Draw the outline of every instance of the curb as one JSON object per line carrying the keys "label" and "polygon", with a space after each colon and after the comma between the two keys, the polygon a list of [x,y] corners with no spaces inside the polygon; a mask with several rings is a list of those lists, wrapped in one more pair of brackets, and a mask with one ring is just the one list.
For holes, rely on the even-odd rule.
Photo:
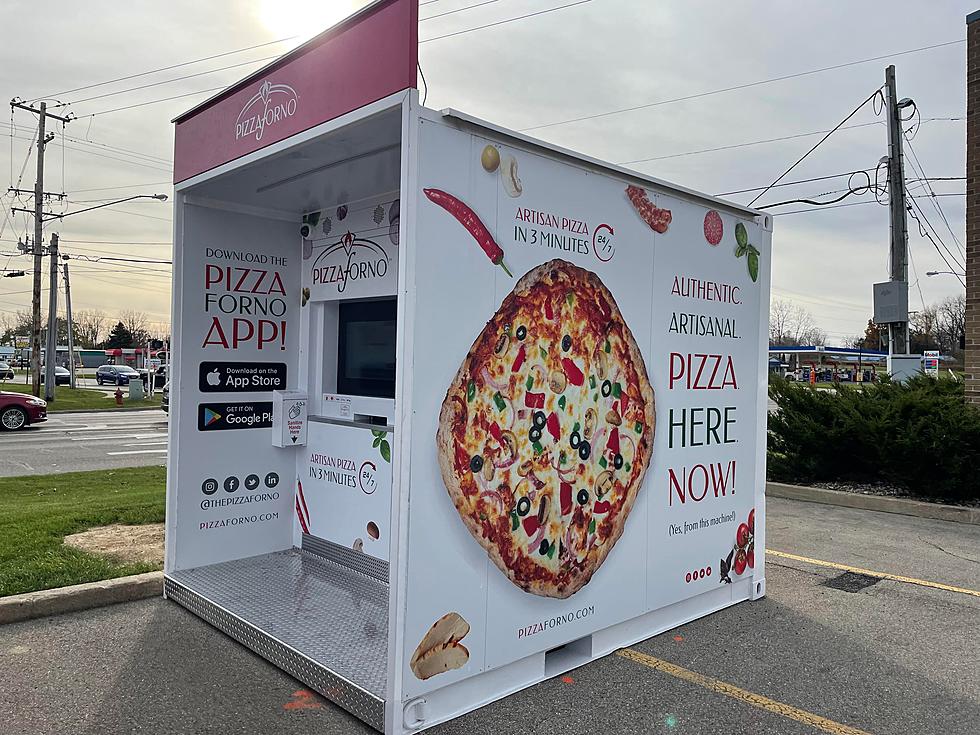
{"label": "curb", "polygon": [[10,623],[93,608],[117,603],[133,601],[163,595],[163,571],[158,571],[108,580],[28,593],[0,598],[0,624]]}
{"label": "curb", "polygon": [[974,508],[955,506],[882,496],[861,494],[803,486],[766,482],[766,496],[868,510],[905,515],[923,518],[976,525],[980,525],[980,508]]}

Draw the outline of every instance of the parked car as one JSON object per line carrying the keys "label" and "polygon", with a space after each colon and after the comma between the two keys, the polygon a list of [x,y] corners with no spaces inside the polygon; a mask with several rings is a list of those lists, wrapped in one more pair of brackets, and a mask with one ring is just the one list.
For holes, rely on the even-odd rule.
{"label": "parked car", "polygon": [[0,392],[0,430],[6,430],[10,431],[23,428],[31,424],[47,421],[46,401],[30,395],[8,392]]}
{"label": "parked car", "polygon": [[[69,385],[71,376],[69,370],[61,366],[57,366],[54,368],[55,378],[55,385]],[[46,372],[46,370],[42,367],[41,376],[41,382],[44,383]]]}
{"label": "parked car", "polygon": [[8,363],[4,362],[0,362],[0,380],[14,380],[14,372],[12,367]]}
{"label": "parked car", "polygon": [[[166,374],[167,370],[167,365],[162,365],[154,372],[154,388],[162,388],[167,382],[167,378]],[[148,387],[148,370],[144,368],[138,370],[145,387]]]}
{"label": "parked car", "polygon": [[169,413],[169,394],[170,390],[168,381],[163,388],[160,407],[165,412]]}
{"label": "parked car", "polygon": [[99,386],[107,383],[119,386],[129,384],[130,380],[140,380],[140,376],[138,372],[131,367],[124,365],[103,365],[97,369],[96,376],[96,381]]}

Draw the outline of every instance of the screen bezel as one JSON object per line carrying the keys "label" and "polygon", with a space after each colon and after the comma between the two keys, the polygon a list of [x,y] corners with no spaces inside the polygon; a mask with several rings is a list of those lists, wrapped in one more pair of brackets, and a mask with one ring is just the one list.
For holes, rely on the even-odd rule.
{"label": "screen bezel", "polygon": [[[395,394],[395,368],[392,369],[390,379],[347,378],[347,327],[350,322],[395,321],[397,330],[397,298],[388,298],[368,301],[347,301],[339,303],[338,320],[338,345],[337,392],[341,394],[393,399]],[[395,353],[395,345],[392,345],[392,352]]]}

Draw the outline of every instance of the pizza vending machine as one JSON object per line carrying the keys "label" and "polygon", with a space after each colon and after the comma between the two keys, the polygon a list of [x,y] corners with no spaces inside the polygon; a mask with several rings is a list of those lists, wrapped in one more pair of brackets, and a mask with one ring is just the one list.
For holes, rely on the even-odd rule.
{"label": "pizza vending machine", "polygon": [[420,731],[727,605],[764,596],[766,359],[772,223],[768,215],[554,146],[451,109],[436,112],[419,104],[415,84],[418,0],[380,0],[176,119],[174,337],[164,594],[378,730],[396,734]]}

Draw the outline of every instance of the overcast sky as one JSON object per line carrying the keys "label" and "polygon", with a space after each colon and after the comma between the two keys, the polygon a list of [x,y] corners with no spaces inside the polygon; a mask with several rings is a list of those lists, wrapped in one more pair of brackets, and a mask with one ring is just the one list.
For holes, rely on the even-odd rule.
{"label": "overcast sky", "polygon": [[[653,2],[646,0],[593,0],[553,12],[429,42],[425,39],[568,4],[575,0],[422,0],[421,18],[482,5],[420,23],[420,59],[428,87],[427,107],[451,106],[611,162],[660,158],[630,165],[643,172],[713,194],[765,186],[819,139],[819,135],[708,152],[695,152],[830,129],[883,83],[885,65],[895,63],[900,97],[913,97],[923,121],[911,143],[928,177],[964,176],[964,121],[965,107],[965,44],[960,43],[734,91],[573,122],[564,121],[963,39],[966,14],[980,7],[975,1],[858,3],[848,0],[799,2]],[[212,93],[201,93],[118,111],[113,109],[227,85],[363,5],[356,0],[212,0],[47,2],[4,0],[0,36],[0,98],[49,96],[71,104],[74,122],[48,148],[45,190],[69,192],[67,210],[140,193],[171,193],[172,118]],[[862,331],[871,309],[871,283],[887,279],[888,212],[869,194],[846,201],[873,203],[823,210],[796,204],[781,211],[814,210],[775,219],[773,295],[807,307],[834,344]],[[140,200],[65,219],[57,228],[66,253],[169,260],[172,204]],[[163,330],[169,322],[169,267],[76,260],[72,266],[73,308],[140,309]],[[887,153],[884,122],[838,132],[787,177],[787,181],[871,168]],[[925,277],[925,271],[948,269],[911,221],[911,309],[926,304],[963,292],[954,276]],[[34,156],[19,177],[37,120],[27,112],[15,112],[12,141],[7,113],[0,117],[0,174],[26,190],[34,188]],[[934,205],[940,205],[958,239],[964,241],[964,196],[917,200],[951,251],[960,254]],[[71,91],[84,86],[293,36],[293,40],[110,85]],[[846,189],[845,178],[774,189],[759,204]],[[0,279],[0,312],[29,309],[29,278]],[[27,215],[0,216],[0,252],[10,253],[32,225]],[[935,193],[963,193],[963,180],[932,182]],[[868,105],[848,123],[854,125],[885,120]],[[29,258],[3,256],[0,267],[29,267]],[[200,75],[139,90],[130,89],[193,74]],[[3,210],[27,204],[5,197]],[[746,204],[755,192],[730,197]],[[928,193],[918,184],[910,193]]]}

